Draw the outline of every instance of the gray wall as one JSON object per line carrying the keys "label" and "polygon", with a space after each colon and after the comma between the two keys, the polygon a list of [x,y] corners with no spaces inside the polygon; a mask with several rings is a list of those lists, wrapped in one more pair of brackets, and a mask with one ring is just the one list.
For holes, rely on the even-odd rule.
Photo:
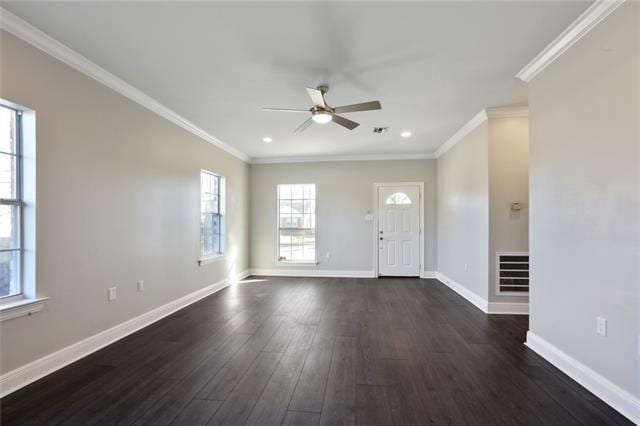
{"label": "gray wall", "polygon": [[[529,178],[529,120],[525,117],[511,117],[509,118],[489,118],[489,214],[490,218],[489,231],[490,238],[489,245],[489,301],[527,303],[528,297],[524,296],[496,296],[496,251],[512,251],[527,252],[529,248],[528,230],[529,224],[528,216]],[[511,202],[520,202],[523,207],[521,211],[511,211]]]}
{"label": "gray wall", "polygon": [[[534,333],[629,392],[640,396],[640,372],[638,355],[640,271],[640,32],[640,3],[626,2],[540,74],[530,83],[531,151],[531,189],[530,240],[533,284],[530,296],[530,329]],[[609,334],[606,338],[596,333],[596,316],[608,319]]]}
{"label": "gray wall", "polygon": [[437,169],[438,229],[438,271],[475,293],[483,299],[487,300],[489,233],[489,183],[488,160],[488,123],[485,121],[438,159]]}
{"label": "gray wall", "polygon": [[[251,254],[252,268],[284,268],[276,262],[277,242],[276,185],[282,183],[315,183],[317,190],[317,233],[316,240],[319,265],[313,269],[360,271],[373,271],[373,223],[364,219],[366,212],[373,211],[373,184],[381,182],[425,182],[425,269],[435,271],[436,264],[436,160],[404,160],[400,161],[365,161],[251,165],[252,235]],[[326,251],[331,253],[330,260],[325,257]],[[295,265],[294,270],[303,268]]]}
{"label": "gray wall", "polygon": [[[2,322],[0,328],[2,338],[1,371],[6,372],[222,279],[231,273],[249,268],[249,166],[3,31],[2,34],[0,97],[35,110],[37,115],[37,287],[39,294],[51,297],[43,312]],[[227,260],[199,267],[196,262],[199,256],[199,172],[202,167],[227,176],[228,253]],[[107,288],[118,285],[118,301],[107,302]],[[145,292],[136,293],[136,281],[145,280]]]}

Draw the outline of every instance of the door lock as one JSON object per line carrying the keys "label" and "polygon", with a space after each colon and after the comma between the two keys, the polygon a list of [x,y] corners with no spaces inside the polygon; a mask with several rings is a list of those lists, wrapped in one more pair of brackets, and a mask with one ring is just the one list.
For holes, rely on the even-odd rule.
{"label": "door lock", "polygon": [[379,237],[379,240],[383,240],[383,237]]}

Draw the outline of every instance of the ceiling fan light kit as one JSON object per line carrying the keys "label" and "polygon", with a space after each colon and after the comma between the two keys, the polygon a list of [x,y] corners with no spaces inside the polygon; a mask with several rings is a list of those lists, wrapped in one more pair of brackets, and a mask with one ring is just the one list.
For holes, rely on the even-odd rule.
{"label": "ceiling fan light kit", "polygon": [[293,112],[312,113],[310,117],[294,130],[294,133],[305,131],[312,123],[326,124],[332,121],[352,131],[360,124],[337,114],[344,113],[377,110],[381,110],[381,105],[379,101],[373,101],[356,104],[347,105],[333,108],[327,105],[324,97],[328,90],[328,86],[324,85],[316,88],[306,88],[307,92],[312,101],[313,105],[309,110],[299,109],[275,108],[263,108],[263,111],[280,112]]}

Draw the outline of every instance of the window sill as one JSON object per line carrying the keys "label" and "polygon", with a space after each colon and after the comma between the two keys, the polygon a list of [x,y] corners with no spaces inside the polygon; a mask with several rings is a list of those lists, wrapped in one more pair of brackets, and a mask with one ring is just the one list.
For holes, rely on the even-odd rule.
{"label": "window sill", "polygon": [[316,266],[320,263],[316,261],[306,261],[286,260],[278,260],[277,263],[279,265],[286,265],[307,266]]}
{"label": "window sill", "polygon": [[212,263],[225,259],[225,254],[219,254],[221,255],[217,255],[205,257],[198,260],[198,265],[201,266],[211,263]]}
{"label": "window sill", "polygon": [[5,303],[0,303],[0,322],[16,318],[22,316],[26,316],[44,310],[45,301],[49,299],[48,297],[38,297],[36,298],[25,298]]}

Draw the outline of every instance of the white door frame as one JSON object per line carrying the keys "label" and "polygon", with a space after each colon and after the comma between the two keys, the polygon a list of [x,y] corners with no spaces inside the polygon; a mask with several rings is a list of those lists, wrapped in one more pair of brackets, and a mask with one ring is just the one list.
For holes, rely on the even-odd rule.
{"label": "white door frame", "polygon": [[419,188],[419,243],[419,274],[421,278],[424,274],[424,231],[425,227],[424,216],[424,182],[389,182],[385,183],[373,183],[373,197],[374,201],[373,214],[374,219],[373,226],[373,251],[374,273],[375,278],[379,278],[379,246],[378,223],[379,188],[383,187],[406,186],[418,186]]}

